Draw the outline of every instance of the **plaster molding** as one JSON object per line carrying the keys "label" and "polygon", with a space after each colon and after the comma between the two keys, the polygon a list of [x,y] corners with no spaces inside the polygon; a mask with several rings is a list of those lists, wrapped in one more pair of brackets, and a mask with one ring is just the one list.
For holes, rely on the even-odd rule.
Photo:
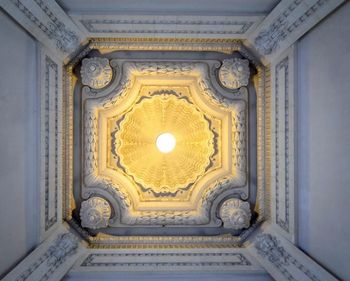
{"label": "plaster molding", "polygon": [[[88,197],[91,192],[98,192],[102,189],[108,191],[112,196],[111,200],[118,203],[121,209],[121,223],[131,225],[172,224],[176,225],[199,224],[208,224],[210,208],[217,195],[229,188],[243,186],[246,182],[246,134],[245,103],[238,100],[231,100],[219,98],[221,95],[213,88],[208,73],[208,66],[202,63],[159,61],[157,62],[125,62],[122,67],[123,73],[116,89],[112,87],[112,91],[107,90],[102,97],[89,98],[86,103],[84,118],[85,135],[84,140],[84,153],[85,157],[84,164],[84,181],[86,185],[83,189],[83,197]],[[133,194],[121,184],[116,185],[109,177],[113,178],[110,173],[99,174],[98,170],[106,170],[100,156],[105,153],[98,154],[98,144],[106,142],[100,138],[105,136],[97,130],[108,116],[102,118],[104,109],[112,113],[115,107],[128,93],[132,93],[134,77],[138,77],[138,83],[142,83],[142,77],[157,77],[169,77],[173,80],[193,77],[190,84],[184,80],[177,80],[177,83],[188,83],[193,91],[199,87],[207,98],[221,110],[232,111],[232,128],[228,133],[235,135],[235,140],[232,144],[232,151],[238,151],[238,155],[233,155],[232,167],[226,168],[233,171],[228,174],[225,170],[225,177],[210,184],[200,198],[196,195],[198,191],[194,189],[193,194],[198,197],[191,198],[190,205],[183,203],[179,209],[170,209],[162,210],[162,207],[157,207],[157,211],[148,208],[152,205],[143,205],[139,207],[141,200]],[[224,118],[221,113],[212,111],[211,114]],[[166,88],[167,83],[159,85]],[[176,207],[181,201],[177,201]],[[160,202],[157,206],[163,206]],[[112,60],[112,65],[116,64]]]}
{"label": "plaster molding", "polygon": [[174,38],[180,36],[184,38],[246,38],[249,33],[256,28],[257,24],[261,22],[263,16],[259,15],[245,16],[223,16],[179,15],[98,15],[88,14],[90,15],[69,14],[76,24],[82,30],[90,37],[157,37]]}
{"label": "plaster molding", "polygon": [[83,84],[88,86],[93,89],[100,89],[104,87],[109,84],[112,79],[112,69],[109,64],[109,60],[105,58],[93,57],[95,58],[86,58],[82,60],[81,75]]}
{"label": "plaster molding", "polygon": [[21,0],[3,0],[0,5],[20,24],[40,42],[50,50],[53,50],[58,53],[60,58],[65,58],[73,52],[85,38],[85,37],[69,17],[58,5],[54,0],[49,0],[45,1],[41,0],[31,0],[27,1]]}
{"label": "plaster molding", "polygon": [[40,110],[41,114],[40,119],[41,120],[40,127],[41,140],[40,145],[40,202],[41,209],[40,228],[40,240],[45,239],[59,224],[62,218],[61,212],[62,208],[62,200],[61,191],[63,179],[62,149],[63,141],[62,129],[63,127],[63,118],[61,114],[63,105],[62,78],[62,64],[58,61],[47,51],[45,47],[41,46],[38,51],[39,61],[39,69],[38,73],[40,88]]}
{"label": "plaster molding", "polygon": [[44,281],[47,280],[61,280],[71,267],[75,261],[84,251],[83,247],[76,235],[69,232],[61,225],[50,237],[41,244],[7,275],[2,280],[7,281],[38,280]]}
{"label": "plaster molding", "polygon": [[272,195],[271,202],[273,223],[275,223],[282,234],[293,243],[296,241],[296,206],[295,208],[296,192],[294,160],[295,142],[295,113],[294,115],[295,106],[294,102],[295,88],[297,76],[295,72],[296,49],[293,45],[277,59],[271,66],[273,83],[272,87],[273,107],[274,109],[271,121],[272,131],[272,148],[273,158],[271,176],[272,180]]}
{"label": "plaster molding", "polygon": [[315,281],[332,281],[338,280],[294,245],[278,234],[273,226],[263,225],[263,232],[257,235],[252,242],[253,244],[248,247],[249,252],[256,257],[260,263],[275,280],[288,281],[308,280]]}
{"label": "plaster molding", "polygon": [[245,49],[240,40],[234,39],[214,39],[192,38],[147,38],[143,37],[139,38],[127,38],[124,37],[120,38],[92,38],[88,48],[101,50],[102,52],[114,50],[115,51],[120,50],[127,51],[197,51],[195,52],[204,51],[212,51],[230,54],[236,51],[241,51],[248,59],[252,58],[249,51]]}
{"label": "plaster molding", "polygon": [[87,200],[82,202],[80,212],[81,223],[82,227],[85,227],[93,229],[103,228],[108,226],[109,221],[111,214],[111,209],[109,203],[104,199],[100,197],[92,197]]}
{"label": "plaster molding", "polygon": [[220,217],[224,224],[224,228],[228,228],[239,229],[248,228],[250,225],[251,215],[250,204],[239,199],[235,198],[231,198],[225,201],[224,201],[220,208],[219,215],[220,213]]}
{"label": "plaster molding", "polygon": [[157,272],[168,271],[176,272],[183,271],[209,271],[222,270],[234,272],[262,272],[264,271],[245,249],[220,248],[220,250],[216,249],[187,249],[170,249],[156,250],[148,249],[140,251],[136,249],[122,250],[94,250],[92,249],[78,260],[73,267],[70,274],[95,272],[100,271],[108,272],[139,271],[154,272],[155,268]]}
{"label": "plaster molding", "polygon": [[224,59],[218,73],[221,84],[225,87],[229,89],[237,89],[243,86],[247,86],[250,78],[249,61],[245,59],[234,58],[232,59]]}
{"label": "plaster molding", "polygon": [[[79,55],[69,63],[65,69],[65,88],[68,93],[72,93],[76,77],[72,73],[73,68],[90,50],[95,49],[102,53],[120,50],[136,50],[140,51],[145,50],[170,51],[212,51],[230,54],[233,52],[238,51],[246,58],[250,60],[251,64],[256,68],[257,73],[252,80],[256,89],[257,99],[258,126],[257,137],[258,141],[257,152],[258,161],[257,166],[258,171],[257,176],[257,198],[255,210],[259,215],[256,222],[248,230],[244,230],[240,236],[232,237],[229,239],[219,236],[218,238],[203,244],[204,240],[200,237],[194,237],[192,242],[188,241],[186,245],[199,243],[203,247],[210,247],[224,243],[233,243],[233,245],[240,245],[250,234],[253,230],[257,228],[260,222],[269,217],[269,213],[265,206],[266,195],[269,195],[269,177],[265,177],[265,168],[268,172],[269,159],[269,155],[264,152],[268,148],[269,132],[265,131],[269,124],[268,122],[270,106],[265,109],[265,102],[268,106],[270,92],[268,84],[265,84],[265,79],[269,80],[269,69],[264,67],[242,44],[240,41],[224,39],[207,39],[161,38],[157,39],[145,38],[116,38],[112,39],[100,38],[95,38],[91,42]],[[81,228],[71,216],[72,211],[75,207],[72,191],[73,175],[68,167],[66,172],[67,185],[66,183],[65,217],[70,223],[72,227],[88,240],[92,247],[115,248],[122,247],[132,248],[141,246],[146,247],[152,240],[152,245],[158,241],[158,237],[153,237],[150,241],[141,236],[129,237],[124,236],[120,237],[99,234],[95,237],[92,237]],[[72,118],[73,106],[72,95],[68,94],[67,105],[67,148],[66,152],[67,166],[72,168],[72,149],[73,145],[72,138]],[[115,190],[112,185],[107,182],[103,185],[106,191],[103,196],[109,193],[115,196],[121,196],[113,193],[120,192]],[[230,190],[230,185],[228,179],[223,179],[220,183],[225,189]],[[242,190],[237,190],[237,196],[249,196]],[[175,243],[178,247],[182,247],[182,240],[176,239]],[[225,103],[225,99],[218,99],[218,103]],[[90,190],[90,195],[93,194],[94,190]],[[211,193],[207,196],[217,196]],[[164,245],[160,247],[168,247]]]}
{"label": "plaster molding", "polygon": [[283,0],[274,9],[263,21],[254,32],[251,33],[248,39],[253,46],[269,61],[271,62],[309,30],[342,3],[345,1],[343,0]]}

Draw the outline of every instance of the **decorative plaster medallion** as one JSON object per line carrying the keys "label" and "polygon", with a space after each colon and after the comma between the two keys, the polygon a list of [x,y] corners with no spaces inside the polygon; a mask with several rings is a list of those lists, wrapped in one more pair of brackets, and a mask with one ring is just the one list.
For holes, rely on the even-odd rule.
{"label": "decorative plaster medallion", "polygon": [[82,202],[80,211],[81,223],[82,227],[85,227],[93,229],[103,228],[108,226],[109,219],[111,215],[111,209],[109,203],[105,199],[98,197],[93,197],[85,201]]}
{"label": "decorative plaster medallion", "polygon": [[81,71],[82,83],[94,89],[100,89],[106,86],[111,81],[112,77],[112,69],[109,64],[109,60],[105,58],[100,58],[97,57],[93,58],[87,58],[83,59],[82,64]]}
{"label": "decorative plaster medallion", "polygon": [[[132,176],[136,182],[160,195],[165,195],[178,192],[180,187],[185,187],[195,182],[197,178],[205,173],[211,161],[211,157],[214,153],[214,135],[210,128],[209,120],[194,105],[184,98],[180,98],[172,91],[153,92],[151,97],[141,97],[133,107],[131,111],[124,115],[115,136],[115,154],[120,160],[120,164],[128,174]],[[165,132],[169,132],[176,138],[176,145],[172,151],[166,154],[162,153],[156,146],[157,137]]]}
{"label": "decorative plaster medallion", "polygon": [[232,59],[224,59],[222,65],[219,70],[219,79],[223,86],[229,89],[237,89],[243,86],[247,86],[249,82],[250,73],[249,66],[249,61],[245,59],[234,58]]}
{"label": "decorative plaster medallion", "polygon": [[248,228],[250,224],[251,214],[250,206],[248,202],[245,202],[239,199],[233,198],[226,200],[222,205],[220,209],[220,217],[222,220],[224,224],[224,228],[231,228],[239,230],[239,229]]}

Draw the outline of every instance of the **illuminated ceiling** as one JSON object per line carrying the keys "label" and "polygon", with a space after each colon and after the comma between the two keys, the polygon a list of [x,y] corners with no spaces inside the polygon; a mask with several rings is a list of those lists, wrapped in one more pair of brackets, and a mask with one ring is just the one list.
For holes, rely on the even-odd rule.
{"label": "illuminated ceiling", "polygon": [[[105,227],[128,226],[155,226],[194,225],[220,227],[222,223],[218,217],[216,209],[223,199],[239,195],[239,198],[248,198],[249,188],[247,165],[247,111],[249,75],[249,60],[239,58],[238,52],[233,59],[225,60],[225,63],[238,71],[237,75],[223,78],[219,81],[215,73],[223,71],[218,60],[157,60],[151,61],[116,59],[109,60],[113,70],[108,66],[106,57],[85,58],[81,67],[82,83],[90,87],[81,88],[83,95],[83,125],[82,170],[83,180],[81,189],[83,200],[96,196],[104,198],[110,202],[113,215]],[[167,153],[162,153],[157,147],[157,138],[164,133],[170,133],[176,143],[174,149]],[[230,81],[236,79],[237,88],[232,89],[222,86],[220,81]],[[97,81],[102,81],[110,83],[102,89]],[[226,103],[219,101],[224,96]],[[114,72],[113,78],[108,74]]]}
{"label": "illuminated ceiling", "polygon": [[[81,6],[82,1],[57,1],[67,9],[68,15],[55,1],[25,0],[3,0],[0,6],[38,40],[40,105],[40,218],[39,227],[41,245],[7,276],[5,280],[33,279],[38,280],[60,280],[73,265],[72,273],[169,270],[177,272],[191,270],[251,272],[255,273],[268,272],[278,280],[335,280],[331,276],[296,247],[294,155],[294,101],[295,49],[293,45],[303,34],[338,6],[343,1],[299,0],[283,0],[271,11],[278,1],[270,0],[248,2],[238,0],[202,1],[203,7],[189,7],[188,1],[169,2],[169,7],[180,9],[181,15],[169,14],[153,1],[142,2],[155,13],[148,14],[141,4],[127,14],[112,13],[116,2],[107,0],[103,9],[100,1],[91,1],[82,14],[75,8]],[[164,132],[173,135],[173,147],[161,153]],[[119,8],[127,10],[130,1],[118,0]],[[201,8],[202,14],[190,13]]]}

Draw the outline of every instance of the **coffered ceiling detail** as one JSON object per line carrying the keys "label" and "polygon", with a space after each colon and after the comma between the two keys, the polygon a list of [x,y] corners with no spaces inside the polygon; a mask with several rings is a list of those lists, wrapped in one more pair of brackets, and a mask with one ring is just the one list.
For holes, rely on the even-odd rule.
{"label": "coffered ceiling detail", "polygon": [[[110,221],[111,227],[119,224],[136,225],[145,225],[210,224],[210,208],[217,196],[226,191],[234,192],[234,187],[246,187],[247,167],[247,152],[246,148],[247,134],[246,108],[244,90],[235,93],[236,97],[226,104],[220,104],[216,96],[221,95],[217,89],[213,87],[208,71],[217,62],[154,61],[150,62],[111,60],[116,76],[110,87],[92,97],[86,97],[84,113],[84,126],[83,171],[84,183],[82,193],[84,199],[96,193],[108,198],[115,210],[114,216]],[[173,151],[165,154],[158,150],[156,144],[157,137],[165,132],[173,134],[176,140],[176,145]],[[104,193],[107,187],[109,191],[108,196]]]}
{"label": "coffered ceiling detail", "polygon": [[[96,10],[102,1],[90,1],[90,12],[80,13],[75,8],[82,0],[59,0],[69,15],[53,0],[1,0],[0,6],[38,40],[40,97],[40,217],[39,224],[41,244],[6,276],[3,280],[60,280],[71,269],[72,273],[107,271],[180,271],[189,270],[267,272],[277,280],[337,280],[296,246],[296,225],[294,157],[295,122],[294,113],[295,48],[290,46],[308,30],[341,4],[344,0],[254,0],[249,9],[234,15],[238,6],[221,4],[230,2],[203,2],[202,13],[186,13],[152,8],[160,13],[139,14],[143,6],[123,14],[107,13],[109,5],[116,6],[114,1],[105,0],[106,10]],[[165,133],[170,133],[174,139],[172,149],[162,154],[156,140]],[[171,6],[189,9],[188,1],[171,2]],[[130,1],[117,0],[125,7]],[[260,13],[252,13],[258,5]]]}

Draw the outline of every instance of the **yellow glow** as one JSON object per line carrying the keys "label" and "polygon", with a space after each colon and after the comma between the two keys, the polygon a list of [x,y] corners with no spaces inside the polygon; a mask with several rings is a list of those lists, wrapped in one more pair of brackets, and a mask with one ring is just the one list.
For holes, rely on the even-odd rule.
{"label": "yellow glow", "polygon": [[172,151],[175,147],[176,143],[176,140],[174,136],[170,133],[163,133],[159,135],[156,140],[156,145],[160,152],[164,153],[168,153]]}
{"label": "yellow glow", "polygon": [[133,106],[132,110],[126,114],[116,135],[116,149],[120,160],[120,164],[133,179],[140,184],[149,188],[158,193],[165,192],[175,192],[178,188],[189,185],[205,172],[207,167],[214,152],[213,135],[208,122],[200,111],[193,105],[185,100],[172,95],[156,95],[151,98],[143,99]]}

